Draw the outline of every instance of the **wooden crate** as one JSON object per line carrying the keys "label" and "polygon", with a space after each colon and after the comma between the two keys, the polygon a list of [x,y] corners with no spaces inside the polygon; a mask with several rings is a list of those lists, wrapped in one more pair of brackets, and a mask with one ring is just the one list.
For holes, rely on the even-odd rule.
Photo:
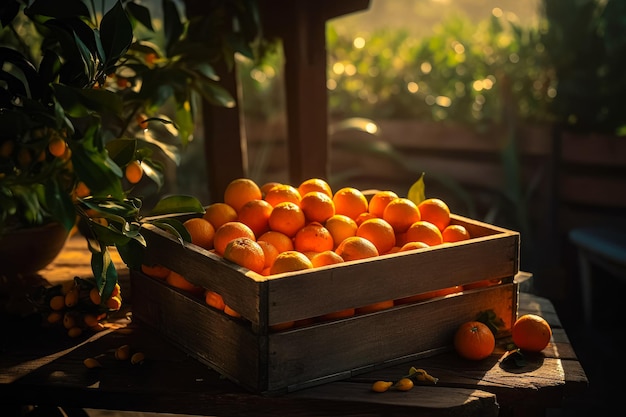
{"label": "wooden crate", "polygon": [[[202,299],[169,286],[162,281],[135,271],[131,272],[133,316],[154,327],[190,354],[251,391],[269,393],[286,392],[332,380],[343,378],[378,367],[451,348],[452,335],[459,323],[475,318],[481,311],[493,309],[504,322],[503,335],[508,333],[516,317],[518,286],[514,279],[519,270],[519,233],[454,215],[451,222],[465,225],[473,237],[468,241],[442,245],[413,252],[392,254],[303,271],[266,277],[240,267],[194,245],[183,244],[155,227],[145,230],[149,258],[180,273],[193,283],[221,294],[227,304],[244,317],[236,319],[206,305]],[[398,305],[389,309],[339,320],[319,322],[279,332],[272,332],[270,326],[286,322],[317,317],[328,313],[483,280],[501,280],[498,284],[417,303]]]}

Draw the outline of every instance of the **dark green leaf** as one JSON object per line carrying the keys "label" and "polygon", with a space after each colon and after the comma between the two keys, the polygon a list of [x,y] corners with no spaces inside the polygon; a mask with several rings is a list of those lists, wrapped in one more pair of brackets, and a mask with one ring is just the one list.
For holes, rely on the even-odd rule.
{"label": "dark green leaf", "polygon": [[181,214],[186,213],[205,213],[204,207],[196,197],[183,195],[173,195],[161,199],[154,208],[150,211],[149,216],[160,216],[168,214],[179,213]]}
{"label": "dark green leaf", "polygon": [[226,89],[216,82],[208,81],[209,82],[195,83],[194,87],[202,96],[206,100],[210,103],[217,106],[229,108],[235,107],[236,103],[233,97]]}
{"label": "dark green leaf", "polygon": [[527,365],[527,361],[520,349],[515,349],[506,352],[502,359],[502,364],[508,366],[516,367],[517,368],[521,368]]}
{"label": "dark green leaf", "polygon": [[154,31],[152,24],[150,13],[149,9],[147,7],[131,2],[126,3],[127,10],[132,17],[138,21],[147,28],[152,31]]}
{"label": "dark green leaf", "polygon": [[191,242],[191,237],[188,231],[184,226],[182,222],[176,219],[172,218],[163,218],[158,220],[150,221],[150,223],[157,227],[170,233],[176,237],[179,241],[184,242]]}
{"label": "dark green leaf", "polygon": [[178,9],[174,1],[168,0],[163,0],[164,26],[167,52],[171,49],[172,45],[176,43],[182,34],[184,27],[181,21]]}
{"label": "dark green leaf", "polygon": [[132,26],[126,14],[120,1],[118,0],[114,6],[105,14],[101,22],[100,28],[102,44],[106,55],[106,67],[116,62],[127,51],[133,40],[133,31]]}
{"label": "dark green leaf", "polygon": [[57,18],[66,18],[80,16],[89,17],[90,15],[89,11],[82,0],[63,0],[63,4],[60,8],[58,2],[47,0],[36,0],[24,11],[29,15],[40,15]]}

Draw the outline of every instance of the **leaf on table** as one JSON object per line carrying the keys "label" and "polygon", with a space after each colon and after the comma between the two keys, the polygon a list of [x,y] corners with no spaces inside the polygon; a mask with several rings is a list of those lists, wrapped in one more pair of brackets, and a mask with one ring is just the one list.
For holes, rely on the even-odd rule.
{"label": "leaf on table", "polygon": [[527,361],[520,349],[515,349],[513,350],[507,351],[504,355],[502,359],[502,364],[508,366],[514,367],[521,368],[527,365]]}

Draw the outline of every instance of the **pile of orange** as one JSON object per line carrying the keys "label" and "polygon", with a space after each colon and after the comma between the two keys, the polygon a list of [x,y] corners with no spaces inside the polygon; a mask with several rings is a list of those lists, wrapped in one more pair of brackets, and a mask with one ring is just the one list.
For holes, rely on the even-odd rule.
{"label": "pile of orange", "polygon": [[[337,263],[364,259],[391,253],[428,247],[470,238],[468,231],[461,225],[450,223],[450,210],[443,200],[432,198],[416,203],[389,190],[378,191],[367,195],[355,187],[344,187],[334,192],[324,179],[311,178],[296,186],[275,182],[259,185],[249,178],[239,178],[232,181],[224,192],[223,201],[210,204],[202,217],[190,219],[184,223],[191,237],[191,242],[240,266],[265,276],[320,267]],[[161,275],[173,285],[193,292],[197,289],[194,284],[184,282],[170,272],[162,271]]]}

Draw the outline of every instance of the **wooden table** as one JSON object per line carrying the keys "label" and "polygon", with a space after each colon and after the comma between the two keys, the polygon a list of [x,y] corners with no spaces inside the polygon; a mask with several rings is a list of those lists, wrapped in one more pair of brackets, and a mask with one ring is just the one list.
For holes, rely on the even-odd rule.
{"label": "wooden table", "polygon": [[[503,346],[499,346],[490,358],[479,362],[463,361],[452,351],[370,372],[344,380],[301,390],[280,396],[265,396],[249,393],[179,350],[147,326],[131,321],[132,303],[125,297],[125,309],[115,322],[121,327],[70,340],[60,329],[45,329],[31,316],[22,319],[2,316],[4,335],[0,344],[0,409],[16,410],[23,405],[60,406],[67,410],[86,408],[219,416],[351,416],[400,415],[425,416],[476,416],[543,415],[548,408],[560,408],[566,398],[583,394],[589,383],[550,300],[524,293],[520,295],[519,313],[535,312],[546,318],[553,327],[553,338],[549,346],[539,355],[526,355],[527,365],[522,368],[502,367]],[[372,393],[369,388],[375,380],[395,380],[406,373],[410,366],[425,369],[440,380],[435,386],[418,386],[407,392]],[[76,256],[83,251],[81,244],[72,239],[56,263],[41,273],[52,280],[62,279],[64,275],[88,274],[90,270]],[[116,348],[127,343],[134,350],[144,352],[147,358],[141,366],[114,360],[113,353]],[[104,367],[89,370],[82,364],[86,357],[97,357]]]}

